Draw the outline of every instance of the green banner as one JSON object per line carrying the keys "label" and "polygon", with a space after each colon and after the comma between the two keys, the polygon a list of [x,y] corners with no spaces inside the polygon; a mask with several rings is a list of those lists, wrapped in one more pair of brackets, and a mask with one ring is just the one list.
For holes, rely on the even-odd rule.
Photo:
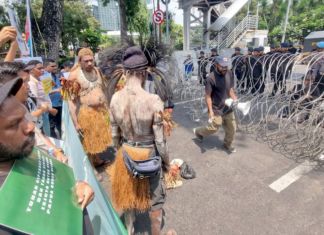
{"label": "green banner", "polygon": [[0,191],[0,224],[14,229],[20,231],[37,235],[42,234],[52,235],[56,234],[58,235],[71,234],[75,235],[82,234],[82,212],[81,207],[77,202],[77,196],[75,193],[75,182],[72,168],[48,156],[44,153],[35,147],[32,153],[28,158],[16,160],[12,169]]}

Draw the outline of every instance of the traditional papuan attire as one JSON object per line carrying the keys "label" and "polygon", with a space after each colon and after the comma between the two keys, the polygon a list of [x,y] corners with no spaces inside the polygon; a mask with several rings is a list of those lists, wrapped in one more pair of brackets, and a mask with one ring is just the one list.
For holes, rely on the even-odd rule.
{"label": "traditional papuan attire", "polygon": [[[119,51],[113,48],[112,53],[122,55],[123,53],[123,65],[114,72],[108,86],[107,95],[109,104],[110,104],[112,136],[115,146],[118,150],[117,156],[115,162],[108,171],[111,181],[112,201],[115,209],[124,211],[129,210],[135,210],[139,212],[143,212],[149,209],[152,211],[160,210],[164,204],[166,199],[166,186],[164,177],[164,173],[169,172],[169,159],[168,148],[166,143],[165,130],[168,126],[164,120],[163,110],[160,112],[155,111],[153,115],[146,120],[142,121],[144,117],[139,117],[138,121],[131,119],[132,126],[129,129],[125,120],[132,118],[137,119],[131,113],[132,105],[139,105],[134,102],[129,104],[129,99],[136,94],[127,94],[121,97],[125,98],[127,105],[122,108],[124,115],[122,120],[116,113],[118,108],[114,107],[121,99],[114,101],[112,98],[116,87],[120,80],[126,81],[131,76],[138,76],[145,77],[149,73],[153,79],[155,86],[156,92],[159,96],[158,102],[161,102],[163,108],[163,102],[169,99],[172,94],[170,86],[170,82],[166,80],[164,74],[159,70],[154,67],[149,67],[155,65],[159,57],[164,57],[161,53],[155,50],[149,50],[145,46],[144,53],[139,45],[127,48],[121,48]],[[134,160],[145,160],[159,155],[162,159],[162,169],[155,177],[141,179],[139,178],[133,178],[133,176],[127,168],[124,161],[124,157],[122,149]],[[129,130],[132,130],[143,139],[150,139],[150,141],[140,142],[135,142],[131,140],[127,140],[124,136],[132,136]],[[147,122],[152,128],[143,128],[139,123]],[[155,108],[139,106],[145,111],[151,112]],[[147,93],[148,96],[157,99],[156,95]],[[127,87],[123,90],[116,93],[125,91]]]}

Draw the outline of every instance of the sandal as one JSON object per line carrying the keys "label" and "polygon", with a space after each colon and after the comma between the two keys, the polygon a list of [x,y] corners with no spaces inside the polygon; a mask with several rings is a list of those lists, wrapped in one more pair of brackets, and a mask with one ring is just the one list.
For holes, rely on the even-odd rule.
{"label": "sandal", "polygon": [[236,148],[233,146],[232,145],[228,146],[227,147],[224,143],[224,147],[231,153],[236,153]]}
{"label": "sandal", "polygon": [[106,159],[104,159],[101,164],[97,165],[95,165],[96,168],[104,166],[107,166],[111,164],[111,161]]}
{"label": "sandal", "polygon": [[103,177],[98,173],[96,174],[95,174],[98,181],[101,182],[103,181]]}
{"label": "sandal", "polygon": [[169,182],[167,184],[167,189],[171,189],[176,188],[182,186],[183,182],[181,181],[175,180],[177,181]]}
{"label": "sandal", "polygon": [[193,132],[198,140],[201,141],[205,140],[204,139],[204,137],[197,134],[196,131],[196,127],[195,129],[194,127]]}

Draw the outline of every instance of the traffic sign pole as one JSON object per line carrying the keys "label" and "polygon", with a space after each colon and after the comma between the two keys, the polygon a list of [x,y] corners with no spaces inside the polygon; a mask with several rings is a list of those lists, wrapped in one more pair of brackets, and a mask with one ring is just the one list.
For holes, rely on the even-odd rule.
{"label": "traffic sign pole", "polygon": [[[161,33],[161,25],[159,25],[159,43],[161,43],[162,34]],[[160,0],[157,0],[157,7],[159,11],[160,9]]]}
{"label": "traffic sign pole", "polygon": [[169,47],[169,21],[168,6],[169,2],[170,1],[166,0],[166,5],[165,3],[166,7],[166,35],[167,33],[166,38],[166,43]]}

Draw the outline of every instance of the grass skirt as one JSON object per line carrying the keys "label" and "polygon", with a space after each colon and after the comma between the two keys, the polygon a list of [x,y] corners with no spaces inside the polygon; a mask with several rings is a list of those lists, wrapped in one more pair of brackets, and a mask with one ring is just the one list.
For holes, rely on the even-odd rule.
{"label": "grass skirt", "polygon": [[[109,174],[111,182],[112,202],[115,209],[124,211],[127,210],[136,210],[139,212],[144,212],[151,208],[150,186],[148,178],[143,179],[135,178],[131,175],[127,169],[123,159],[123,155],[120,147],[118,151],[115,163],[107,170],[108,175]],[[138,148],[131,147],[123,144],[125,150],[133,160],[145,160],[149,158],[150,149],[146,149]]]}
{"label": "grass skirt", "polygon": [[82,129],[84,137],[82,144],[84,149],[87,154],[95,154],[104,152],[107,148],[112,142],[110,124],[103,118],[108,115],[108,111],[104,110],[88,108],[88,107],[81,106],[78,116],[78,122]]}

